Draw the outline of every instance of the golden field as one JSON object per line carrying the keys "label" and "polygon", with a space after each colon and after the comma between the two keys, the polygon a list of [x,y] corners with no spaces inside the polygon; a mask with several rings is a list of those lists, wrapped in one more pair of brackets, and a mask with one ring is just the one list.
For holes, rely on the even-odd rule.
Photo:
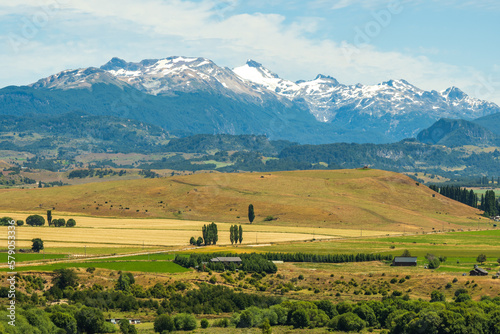
{"label": "golden field", "polygon": [[[162,178],[104,182],[62,187],[37,189],[12,189],[0,191],[0,210],[8,212],[36,212],[43,214],[49,209],[53,209],[55,213],[100,217],[137,218],[167,218],[184,220],[211,221],[242,224],[247,223],[247,208],[250,203],[254,204],[256,216],[254,224],[285,227],[327,228],[357,230],[408,231],[429,231],[433,229],[457,229],[467,226],[476,226],[481,220],[480,211],[454,201],[435,193],[426,187],[401,174],[377,170],[336,170],[332,171],[296,171],[290,172],[229,174],[209,173]],[[266,216],[272,216],[278,220],[263,222]]]}
{"label": "golden field", "polygon": [[[41,238],[47,248],[62,247],[139,247],[143,246],[152,247],[181,246],[188,245],[191,237],[200,237],[202,226],[211,222],[177,220],[173,219],[137,219],[115,218],[76,217],[77,227],[72,228],[40,227],[22,226],[17,228],[16,236],[18,241],[18,245],[22,247],[30,247],[32,238]],[[361,231],[355,230],[321,228],[313,229],[302,227],[292,227],[286,228],[270,225],[256,225],[247,223],[243,226],[244,238],[242,244],[247,245],[256,244],[268,244],[282,242],[330,239],[360,236]],[[223,245],[230,244],[229,232],[230,224],[218,222],[219,238],[218,244]],[[26,219],[28,213],[1,212],[0,216],[7,216],[16,219]],[[363,236],[376,236],[387,235],[386,231],[364,231]],[[6,240],[7,232],[7,227],[0,227],[0,240]],[[54,218],[63,218],[68,219],[74,216],[59,215],[54,214]]]}

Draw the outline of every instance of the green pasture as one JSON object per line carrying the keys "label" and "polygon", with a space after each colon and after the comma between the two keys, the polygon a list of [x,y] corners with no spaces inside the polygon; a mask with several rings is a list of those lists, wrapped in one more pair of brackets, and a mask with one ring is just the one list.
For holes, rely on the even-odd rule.
{"label": "green pasture", "polygon": [[[476,258],[479,254],[484,253],[490,258],[495,260],[500,257],[500,229],[498,230],[476,231],[424,234],[376,238],[343,239],[332,241],[326,241],[276,244],[257,248],[241,247],[236,248],[238,252],[299,252],[319,254],[328,254],[343,253],[347,254],[366,253],[374,253],[391,254],[394,256],[400,256],[404,250],[408,249],[412,255],[422,257],[429,253],[439,256],[445,256],[449,258]],[[226,250],[231,251],[231,247]]]}
{"label": "green pasture", "polygon": [[[86,268],[91,267],[121,271],[138,272],[163,273],[175,273],[188,271],[188,269],[182,267],[172,262],[161,262],[153,261],[149,262],[145,261],[118,261],[116,262],[105,261],[101,262],[85,262],[59,263],[44,265],[38,265],[17,267],[16,272],[31,271],[52,271],[56,269],[69,268]],[[0,271],[9,271],[9,268],[2,268]]]}
{"label": "green pasture", "polygon": [[[52,254],[30,253],[18,253],[11,256],[15,257],[16,264],[17,263],[31,261],[45,260],[54,259],[59,259],[64,258],[69,256],[66,254]],[[8,253],[4,252],[5,253],[0,253],[0,264],[6,264],[8,260]]]}
{"label": "green pasture", "polygon": [[175,255],[171,253],[157,253],[153,254],[134,255],[130,256],[122,256],[114,258],[107,259],[105,260],[101,259],[89,260],[89,262],[101,262],[106,261],[104,262],[115,261],[170,261],[174,259]]}

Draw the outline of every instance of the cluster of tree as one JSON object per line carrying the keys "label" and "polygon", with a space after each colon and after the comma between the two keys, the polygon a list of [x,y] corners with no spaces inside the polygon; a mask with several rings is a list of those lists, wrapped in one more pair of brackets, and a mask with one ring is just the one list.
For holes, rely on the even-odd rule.
{"label": "cluster of tree", "polygon": [[[36,154],[42,154],[49,150],[58,150],[63,153],[58,155],[59,160],[62,155],[75,156],[75,152],[90,151],[94,153],[108,152],[131,153],[165,152],[164,140],[169,137],[168,133],[160,127],[130,119],[124,119],[115,117],[90,115],[79,112],[65,112],[63,107],[58,115],[51,115],[54,110],[42,115],[18,116],[4,116],[0,121],[0,134],[16,132],[22,140],[13,139],[0,142],[2,149],[30,152]],[[86,107],[80,110],[90,110]]]}
{"label": "cluster of tree", "polygon": [[233,164],[216,169],[222,172],[254,171],[261,172],[281,171],[298,170],[325,169],[325,167],[321,165],[313,164],[307,162],[297,161],[285,158],[275,159],[270,159],[266,160],[264,155],[258,152],[237,152],[229,156],[227,160]]}
{"label": "cluster of tree", "polygon": [[159,178],[160,176],[159,174],[151,170],[141,169],[143,170],[139,171],[139,175],[141,175],[145,178]]}
{"label": "cluster of tree", "polygon": [[204,225],[202,228],[202,238],[203,236],[204,245],[212,245],[210,244],[216,245],[216,244],[218,240],[218,231],[217,226],[218,225],[213,222],[212,223],[208,225]]}
{"label": "cluster of tree", "polygon": [[17,226],[21,226],[24,225],[24,221],[22,220],[16,220],[10,217],[5,217],[7,216],[0,218],[0,226],[10,226],[10,222],[13,221],[15,221]]}
{"label": "cluster of tree", "polygon": [[169,332],[177,330],[178,331],[184,330],[185,331],[189,331],[193,330],[197,328],[197,321],[195,317],[191,314],[185,313],[181,313],[171,317],[171,316],[167,314],[163,314],[157,317],[154,322],[154,331],[157,332],[162,333],[166,331]]}
{"label": "cluster of tree", "polygon": [[[156,161],[149,164],[141,164],[138,168],[147,169],[170,169],[180,171],[189,171],[193,172],[203,170],[214,170],[218,167],[215,164],[193,163],[185,159],[181,153],[176,155],[162,158],[161,161]],[[199,160],[198,158],[193,160]]]}
{"label": "cluster of tree", "polygon": [[49,224],[49,226],[60,227],[72,227],[76,226],[76,221],[72,218],[68,219],[68,221],[64,221],[66,220],[62,218],[58,219],[53,219]]}
{"label": "cluster of tree", "polygon": [[206,153],[212,151],[249,151],[258,152],[270,156],[276,156],[282,149],[297,144],[284,140],[269,140],[265,135],[233,135],[223,134],[211,135],[201,134],[188,137],[171,139],[166,146],[166,150],[170,152],[201,153]]}
{"label": "cluster of tree", "polygon": [[[232,270],[239,269],[249,272],[264,273],[275,273],[277,269],[276,265],[270,260],[258,253],[244,253],[240,254],[222,253],[195,253],[188,256],[178,255],[175,257],[174,262],[186,268],[196,268],[207,271],[210,270],[222,272],[226,269]],[[210,262],[211,259],[218,257],[240,257],[242,261],[241,266],[234,263],[229,264],[228,268],[223,264],[219,262]]]}
{"label": "cluster of tree", "polygon": [[444,186],[440,187],[436,185],[430,185],[429,188],[437,192],[442,195],[470,206],[476,208],[478,207],[478,197],[471,188],[470,190],[456,186]]}
{"label": "cluster of tree", "polygon": [[491,179],[486,176],[482,176],[479,181],[479,185],[483,186],[494,185],[495,183],[498,185],[500,185],[500,177],[491,177]]}
{"label": "cluster of tree", "polygon": [[[52,159],[46,158],[42,156],[36,156],[32,158],[28,158],[26,162],[24,162],[23,166],[33,169],[37,169],[46,170],[50,171],[55,172],[66,169],[67,167],[64,162],[57,159]],[[24,148],[20,151],[25,151]],[[53,146],[48,149],[54,148]]]}
{"label": "cluster of tree", "polygon": [[21,185],[26,184],[35,184],[36,180],[27,177],[23,177],[16,174],[13,176],[11,175],[12,173],[7,177],[0,173],[0,185],[9,186],[11,186],[19,184]]}
{"label": "cluster of tree", "polygon": [[351,254],[326,254],[300,253],[281,253],[269,252],[259,254],[265,258],[272,261],[299,262],[328,263],[337,263],[358,262],[381,261],[392,261],[393,256],[389,254],[386,255],[382,254],[365,253]]}
{"label": "cluster of tree", "polygon": [[[416,300],[410,300],[409,296],[397,291],[381,300],[361,301],[357,303],[343,302],[335,304],[331,300],[311,301],[295,301],[289,300],[267,306],[255,305],[249,305],[238,312],[238,307],[231,303],[225,303],[227,312],[234,312],[229,323],[238,328],[249,328],[254,327],[267,328],[278,325],[291,326],[298,329],[326,328],[333,331],[352,332],[360,332],[366,329],[370,332],[376,329],[382,329],[382,332],[394,334],[415,334],[428,333],[441,334],[450,333],[473,334],[498,333],[498,324],[500,320],[500,296],[493,299],[487,297],[478,302],[472,302],[466,289],[457,289],[455,293],[455,301],[447,304],[443,293],[437,290],[433,291],[430,296],[430,301]],[[209,292],[205,298],[197,292],[196,307],[200,304],[205,307],[194,308],[193,312],[204,310],[209,311],[204,313],[214,313],[222,308],[213,309],[210,296],[221,302],[218,295],[213,295]],[[184,312],[191,307],[184,306],[189,304],[189,298],[175,299],[174,301],[166,300],[162,303],[162,311],[174,312],[178,306]],[[154,328],[157,332],[161,330],[171,331],[177,329],[172,324],[172,317],[162,313],[154,324],[166,323],[170,323],[169,327]],[[230,300],[226,294],[220,291],[226,297],[222,301]],[[212,326],[220,326],[217,322]]]}
{"label": "cluster of tree", "polygon": [[446,261],[447,259],[448,258],[444,256],[440,256],[438,257],[433,254],[427,253],[425,257],[427,259],[428,263],[428,268],[431,269],[438,269],[441,263]]}
{"label": "cluster of tree", "polygon": [[329,169],[348,168],[356,168],[367,165],[373,168],[402,172],[409,170],[436,174],[455,179],[457,172],[451,169],[462,166],[468,167],[460,171],[460,176],[476,176],[480,174],[498,175],[498,159],[500,155],[500,151],[490,152],[471,153],[464,152],[459,149],[451,149],[441,146],[424,144],[412,139],[407,139],[396,143],[386,144],[354,144],[342,143],[315,145],[301,145],[291,146],[283,149],[278,156],[280,160],[285,159],[295,162],[308,163],[314,165],[322,162],[327,164]]}
{"label": "cluster of tree", "polygon": [[110,169],[97,169],[90,168],[86,169],[80,169],[71,171],[68,175],[68,179],[79,178],[97,177],[102,178],[109,175],[111,176],[115,176],[116,175],[121,176],[126,174],[126,170],[123,170],[117,171]]}
{"label": "cluster of tree", "polygon": [[240,245],[243,239],[243,230],[241,225],[240,224],[238,228],[238,225],[231,225],[230,228],[230,238],[231,244],[238,243],[239,241]]}
{"label": "cluster of tree", "polygon": [[500,201],[496,199],[495,191],[491,190],[487,190],[485,194],[481,196],[481,203],[479,208],[485,212],[484,215],[487,217],[491,217],[496,216],[500,214]]}
{"label": "cluster of tree", "polygon": [[190,245],[199,246],[201,246],[203,243],[203,239],[202,237],[198,237],[197,240],[194,236],[190,238]]}
{"label": "cluster of tree", "polygon": [[49,226],[60,227],[72,227],[76,226],[76,221],[72,218],[68,219],[67,223],[64,218],[57,219],[53,219],[52,214],[52,210],[47,210],[47,218],[48,224]]}
{"label": "cluster of tree", "polygon": [[39,187],[52,187],[68,185],[68,184],[61,181],[58,181],[44,182],[43,185],[41,180],[39,183]]}
{"label": "cluster of tree", "polygon": [[159,311],[161,313],[171,313],[178,312],[183,313],[210,314],[229,313],[243,310],[254,305],[260,308],[266,308],[281,303],[281,298],[276,296],[270,296],[259,294],[253,294],[241,292],[236,292],[232,289],[221,285],[213,285],[201,283],[197,289],[193,289],[184,293],[181,291],[172,292],[169,296],[162,301]]}

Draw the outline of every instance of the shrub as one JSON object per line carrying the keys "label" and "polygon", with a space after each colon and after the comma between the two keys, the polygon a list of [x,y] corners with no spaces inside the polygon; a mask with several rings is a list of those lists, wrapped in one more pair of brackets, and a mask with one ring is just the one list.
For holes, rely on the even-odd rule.
{"label": "shrub", "polygon": [[76,221],[72,218],[70,218],[66,223],[66,227],[72,227],[76,226]]}
{"label": "shrub", "polygon": [[466,293],[461,293],[463,294],[460,294],[456,297],[455,302],[465,302],[471,300],[471,299],[470,295]]}
{"label": "shrub", "polygon": [[175,330],[175,326],[174,322],[170,316],[166,314],[162,314],[155,319],[154,324],[154,331],[157,332],[161,333],[164,331],[170,331],[168,332]]}
{"label": "shrub", "polygon": [[209,327],[209,323],[207,319],[202,319],[200,323],[201,328],[207,328]]}
{"label": "shrub", "polygon": [[230,323],[229,319],[225,318],[218,320],[213,323],[213,327],[219,327],[226,328],[228,327]]}
{"label": "shrub", "polygon": [[366,327],[366,322],[362,320],[359,316],[351,312],[349,312],[341,315],[337,316],[329,323],[328,327],[334,330],[338,330],[348,332],[359,332]]}
{"label": "shrub", "polygon": [[306,328],[310,326],[310,322],[308,312],[304,309],[300,308],[293,312],[291,316],[291,321],[294,328]]}
{"label": "shrub", "polygon": [[454,294],[456,296],[454,297],[458,297],[461,294],[466,294],[469,292],[466,289],[462,288],[458,289],[457,289]]}
{"label": "shrub", "polygon": [[192,314],[182,313],[181,314],[177,314],[174,318],[174,322],[176,330],[193,330],[197,328],[197,323],[196,319]]}
{"label": "shrub", "polygon": [[444,302],[445,300],[445,298],[444,294],[439,291],[435,290],[431,292],[431,298],[430,302]]}

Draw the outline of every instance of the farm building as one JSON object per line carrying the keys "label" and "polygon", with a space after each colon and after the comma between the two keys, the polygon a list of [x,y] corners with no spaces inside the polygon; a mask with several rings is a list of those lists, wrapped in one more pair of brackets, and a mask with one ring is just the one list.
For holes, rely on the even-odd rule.
{"label": "farm building", "polygon": [[469,275],[472,276],[484,276],[488,275],[488,271],[484,270],[485,269],[480,268],[476,265],[475,265],[473,270],[470,271]]}
{"label": "farm building", "polygon": [[396,257],[393,259],[392,266],[416,266],[417,264],[417,257]]}
{"label": "farm building", "polygon": [[[125,319],[129,321],[129,324],[135,325],[136,324],[140,324],[141,322],[141,320],[137,319]],[[113,324],[119,324],[122,319],[118,318],[113,318],[115,319],[106,319],[106,321],[111,322]]]}
{"label": "farm building", "polygon": [[239,265],[243,262],[242,261],[240,257],[217,257],[211,259],[210,262],[215,263],[221,263],[225,265],[227,265],[231,263],[233,263],[237,265]]}

